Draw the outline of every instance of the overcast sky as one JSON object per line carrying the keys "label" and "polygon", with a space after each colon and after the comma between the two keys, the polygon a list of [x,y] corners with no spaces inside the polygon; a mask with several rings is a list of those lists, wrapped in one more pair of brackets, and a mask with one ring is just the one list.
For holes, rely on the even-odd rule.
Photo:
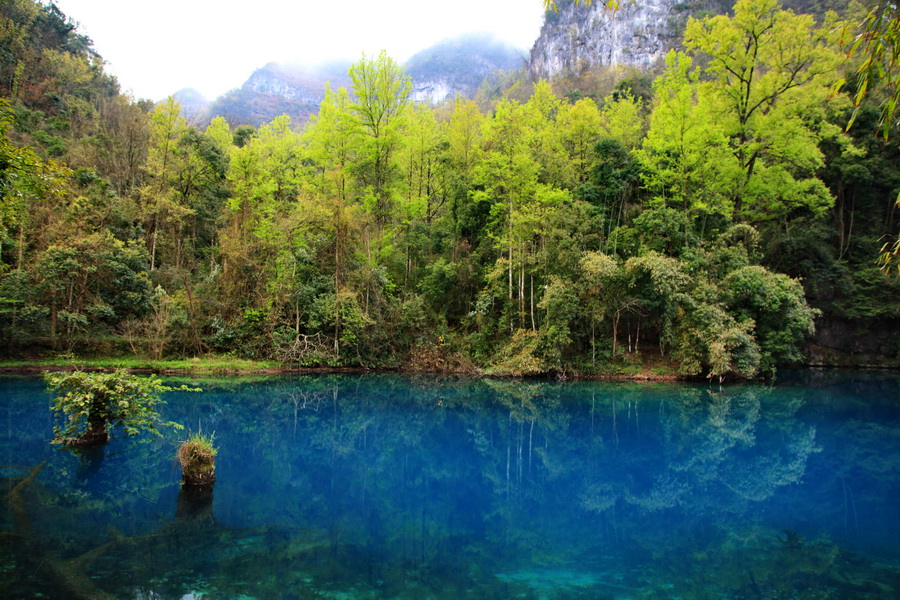
{"label": "overcast sky", "polygon": [[118,78],[124,92],[156,101],[183,88],[192,87],[211,100],[229,89],[239,87],[255,69],[269,62],[296,63],[316,63],[335,58],[358,60],[364,52],[372,56],[383,49],[399,63],[434,43],[469,32],[494,32],[497,37],[528,51],[539,33],[542,20],[542,0],[458,0],[437,2],[425,0],[259,0],[236,2],[225,0],[156,0],[147,3],[128,0],[55,0],[62,11],[80,24],[79,31],[92,39],[95,48],[106,61],[108,70]]}

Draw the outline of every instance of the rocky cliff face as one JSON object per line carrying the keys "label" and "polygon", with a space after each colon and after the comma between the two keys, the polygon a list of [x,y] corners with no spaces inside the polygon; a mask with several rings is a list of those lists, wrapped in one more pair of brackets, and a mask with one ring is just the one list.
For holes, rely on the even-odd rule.
{"label": "rocky cliff face", "polygon": [[568,75],[577,75],[592,67],[621,64],[646,68],[654,66],[677,42],[688,15],[699,7],[700,3],[681,0],[641,0],[637,2],[622,1],[619,11],[610,11],[600,2],[593,2],[589,7],[583,3],[577,6],[570,1],[558,3],[558,13],[548,12],[539,37],[530,53],[529,72],[532,77],[550,79]]}
{"label": "rocky cliff face", "polygon": [[265,94],[305,104],[320,104],[324,97],[325,82],[330,81],[334,89],[349,85],[349,78],[347,74],[350,64],[338,63],[312,68],[298,68],[284,67],[275,63],[271,63],[255,71],[243,85],[242,90]]}
{"label": "rocky cliff face", "polygon": [[269,122],[279,115],[287,114],[295,124],[301,123],[317,112],[324,97],[326,82],[330,82],[333,89],[349,86],[350,82],[347,73],[350,63],[335,62],[315,67],[296,67],[270,63],[255,71],[243,85],[220,96],[209,108],[209,118],[222,115],[233,126],[247,124],[256,127]]}
{"label": "rocky cliff face", "polygon": [[[558,0],[558,13],[548,12],[540,34],[531,51],[529,65],[529,74],[534,79],[552,79],[563,76],[580,75],[591,68],[618,64],[647,69],[660,64],[666,53],[679,44],[688,17],[731,13],[735,0],[620,0],[619,11],[608,10],[603,0],[596,0],[589,6],[583,1],[577,7],[572,0]],[[820,20],[828,10],[836,10],[840,15],[849,5],[849,0],[782,0],[782,8],[813,15]]]}
{"label": "rocky cliff face", "polygon": [[322,90],[311,90],[292,81],[283,74],[272,70],[268,66],[254,72],[242,87],[247,90],[307,103],[320,103],[323,95]]}
{"label": "rocky cliff face", "polygon": [[412,100],[416,102],[427,102],[438,104],[457,95],[472,97],[484,79],[497,71],[518,69],[525,65],[525,60],[521,51],[486,34],[469,34],[456,39],[443,41],[414,55],[405,65],[405,71],[413,80]]}

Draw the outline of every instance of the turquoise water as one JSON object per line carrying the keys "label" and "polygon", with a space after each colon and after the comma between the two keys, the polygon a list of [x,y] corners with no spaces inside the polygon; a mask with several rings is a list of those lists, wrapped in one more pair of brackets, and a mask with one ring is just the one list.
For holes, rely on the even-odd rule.
{"label": "turquoise water", "polygon": [[[167,394],[163,417],[216,434],[218,479],[210,495],[189,495],[180,489],[174,457],[177,432],[166,439],[116,439],[94,455],[78,455],[47,443],[53,433],[47,396],[39,379],[0,379],[0,474],[4,479],[0,532],[0,594],[1,598],[259,599],[673,599],[898,598],[900,589],[900,377],[890,374],[824,372],[785,374],[775,386],[664,385],[415,378],[388,375],[291,377],[229,385],[198,382],[206,392]],[[30,484],[28,469],[47,462]]]}

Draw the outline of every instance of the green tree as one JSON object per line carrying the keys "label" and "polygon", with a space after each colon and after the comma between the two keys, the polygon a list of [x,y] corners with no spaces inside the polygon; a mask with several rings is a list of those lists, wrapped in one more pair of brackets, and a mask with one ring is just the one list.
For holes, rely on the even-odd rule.
{"label": "green tree", "polygon": [[545,311],[545,317],[539,332],[539,348],[546,362],[556,368],[562,368],[564,355],[567,349],[573,343],[572,328],[573,324],[581,315],[579,299],[572,282],[555,277],[550,278],[538,306]]}
{"label": "green tree", "polygon": [[223,308],[228,318],[239,318],[248,309],[265,312],[265,329],[271,333],[291,313],[295,313],[298,257],[304,250],[306,242],[299,232],[297,201],[306,173],[301,135],[292,130],[290,118],[283,114],[264,126],[243,147],[232,149],[228,175],[232,188],[224,212],[224,226],[220,231],[219,249],[222,262],[221,290],[227,303]]}
{"label": "green tree", "polygon": [[569,180],[567,158],[557,121],[562,104],[561,100],[554,93],[549,83],[542,80],[535,83],[533,94],[522,107],[525,119],[524,123],[528,129],[526,140],[530,147],[532,158],[539,166],[539,182],[556,187],[561,187]]}
{"label": "green tree", "polygon": [[721,120],[714,117],[705,96],[709,91],[708,86],[700,86],[698,71],[692,71],[693,61],[689,56],[671,51],[666,58],[667,69],[654,83],[654,104],[648,133],[636,155],[643,166],[646,189],[655,195],[655,202],[698,214],[713,213],[729,218],[735,212],[726,174],[736,171],[735,159],[728,146],[728,138]]}
{"label": "green tree", "polygon": [[831,195],[815,172],[824,164],[818,144],[826,128],[818,119],[839,78],[838,67],[844,58],[837,48],[834,19],[820,27],[811,15],[799,15],[781,9],[780,0],[737,0],[733,16],[719,16],[703,20],[689,19],[684,40],[686,48],[707,58],[706,77],[710,79],[710,108],[719,112],[737,168],[730,175],[735,218],[762,221],[783,217],[799,207],[820,213],[833,203]]}
{"label": "green tree", "polygon": [[576,185],[584,184],[588,178],[593,160],[592,154],[595,144],[599,141],[601,128],[603,120],[595,102],[589,98],[582,98],[571,105],[564,105],[561,109],[557,121],[561,129],[562,141],[568,156],[568,169],[571,173],[571,182]]}
{"label": "green tree", "polygon": [[477,160],[481,139],[483,115],[474,101],[457,98],[454,104],[453,112],[451,113],[448,133],[450,157],[455,167],[462,170],[466,175],[470,172]]}
{"label": "green tree", "polygon": [[226,119],[221,116],[216,116],[210,122],[204,132],[209,138],[213,140],[223,154],[229,155],[234,144],[234,134],[232,134],[231,129]]}
{"label": "green tree", "polygon": [[851,125],[856,117],[865,97],[875,89],[886,90],[887,98],[882,105],[881,122],[884,138],[888,137],[889,133],[898,123],[896,116],[898,102],[900,102],[900,6],[890,0],[878,0],[873,3],[860,24],[855,28],[847,28],[844,32],[852,38],[849,44],[850,53],[859,55],[862,59],[856,71],[857,77],[855,100],[856,109],[851,118]]}
{"label": "green tree", "polygon": [[582,288],[581,300],[583,305],[583,313],[590,319],[590,340],[592,365],[596,364],[597,337],[596,332],[597,325],[608,319],[611,325],[611,357],[614,361],[619,351],[619,341],[620,321],[629,315],[642,313],[643,301],[632,293],[628,275],[625,271],[624,266],[611,257],[599,252],[587,251],[580,261],[580,281]]}
{"label": "green tree", "polygon": [[54,349],[58,346],[59,335],[63,335],[67,350],[72,351],[77,335],[90,331],[99,332],[114,326],[122,320],[142,315],[149,308],[151,287],[147,272],[147,255],[143,246],[118,240],[107,231],[103,231],[75,237],[50,246],[34,256],[34,263],[29,270],[32,293],[27,306],[49,317],[49,335]]}
{"label": "green tree", "polygon": [[18,269],[23,268],[23,260],[26,240],[25,239],[30,205],[40,199],[60,194],[63,184],[63,178],[70,171],[56,164],[42,161],[32,149],[17,147],[8,136],[13,124],[13,115],[7,102],[0,97],[0,264],[2,264],[3,244],[10,236],[11,231],[18,230],[17,236]]}
{"label": "green tree", "polygon": [[833,203],[832,195],[816,173],[824,165],[820,144],[841,134],[825,120],[825,106],[832,98],[842,56],[836,46],[834,20],[818,27],[811,16],[781,10],[777,0],[738,0],[734,15],[689,20],[685,35],[685,45],[706,67],[692,71],[692,60],[676,53],[670,54],[666,74],[656,83],[657,99],[651,119],[651,127],[640,154],[648,175],[648,186],[658,194],[657,199],[703,214],[719,214],[729,219],[760,222],[782,219],[800,210],[820,214]]}
{"label": "green tree", "polygon": [[412,215],[420,216],[428,225],[434,221],[446,198],[445,189],[445,174],[446,152],[448,147],[446,123],[439,122],[430,108],[417,105],[410,109],[409,122],[407,126],[403,151],[405,167],[407,197],[403,217],[408,220]]}
{"label": "green tree", "polygon": [[625,225],[630,206],[634,204],[641,182],[641,170],[640,165],[624,145],[612,138],[604,138],[599,140],[593,149],[593,167],[589,181],[579,188],[578,195],[600,209],[605,220],[606,247],[616,244],[612,232],[617,228]]}
{"label": "green tree", "polygon": [[[345,326],[345,315],[356,316],[348,307],[355,306],[351,276],[351,256],[361,237],[365,216],[357,202],[357,188],[351,171],[355,160],[361,149],[362,133],[353,113],[352,101],[345,87],[335,91],[328,87],[318,115],[314,116],[304,134],[308,155],[312,163],[312,173],[300,198],[298,209],[306,236],[310,239],[319,272],[330,273],[331,286],[327,293],[320,289],[315,304],[317,308],[309,318],[318,325],[330,324],[334,355],[339,357]],[[323,292],[329,295],[329,303],[320,298]],[[326,308],[334,311],[329,317],[322,313]]]}
{"label": "green tree", "polygon": [[704,299],[703,294],[696,291],[692,294],[680,296],[678,319],[671,324],[668,338],[674,357],[679,361],[679,372],[685,375],[705,375],[710,378],[716,377],[721,381],[727,376],[735,375],[744,378],[754,377],[760,368],[761,354],[758,343],[753,334],[753,321],[739,321],[717,302]]}
{"label": "green tree", "polygon": [[364,187],[368,187],[369,203],[377,222],[383,225],[391,219],[394,206],[395,185],[399,182],[396,155],[401,143],[401,129],[405,116],[412,84],[410,79],[399,64],[383,51],[375,58],[371,59],[365,56],[351,67],[349,73],[352,82],[354,99],[353,109],[363,134],[363,147],[356,163],[357,173]]}
{"label": "green tree", "polygon": [[[188,132],[187,122],[181,114],[181,108],[174,96],[170,96],[165,102],[157,106],[151,115],[151,128],[149,154],[145,166],[148,181],[140,191],[142,198],[146,243],[150,253],[150,271],[154,270],[159,263],[160,232],[164,242],[176,241],[184,223],[193,210],[184,204],[178,196],[173,184],[177,179],[181,158],[177,151],[179,139]],[[173,259],[177,253],[174,248],[168,257]]]}
{"label": "green tree", "polygon": [[729,312],[740,322],[753,324],[761,353],[760,368],[767,373],[772,373],[777,365],[795,363],[803,358],[803,341],[814,332],[814,318],[821,313],[807,305],[802,286],[799,282],[785,275],[771,272],[760,266],[749,266],[733,270],[721,284],[724,290],[724,302]]}
{"label": "green tree", "polygon": [[159,394],[176,389],[187,391],[199,391],[183,386],[175,388],[164,385],[160,379],[153,377],[140,377],[129,374],[122,369],[111,373],[90,373],[79,371],[60,373],[48,373],[45,377],[49,391],[56,393],[51,408],[55,417],[54,433],[55,441],[71,445],[99,445],[108,442],[110,428],[120,428],[125,435],[132,436],[145,431],[160,435],[159,428],[163,426],[183,427],[175,423],[162,421],[157,408],[163,403]]}
{"label": "green tree", "polygon": [[485,117],[479,110],[475,102],[456,98],[448,127],[449,154],[448,193],[451,199],[450,212],[454,234],[463,242],[474,246],[477,235],[483,225],[483,212],[480,205],[472,200],[470,193],[472,191],[474,170],[480,159],[482,146],[482,136]]}
{"label": "green tree", "polygon": [[109,180],[120,197],[125,198],[141,185],[146,174],[143,167],[147,158],[150,133],[150,118],[145,104],[136,103],[123,95],[99,97],[96,101],[96,117],[95,130],[84,136],[71,142],[68,154],[68,165],[75,169],[81,168],[95,170],[102,177]]}
{"label": "green tree", "polygon": [[502,101],[497,105],[494,117],[486,123],[485,140],[486,151],[483,159],[475,170],[475,181],[481,187],[472,194],[475,201],[486,203],[490,208],[492,223],[490,234],[498,250],[505,255],[505,266],[507,273],[507,300],[511,306],[516,298],[519,309],[519,325],[524,327],[525,299],[524,295],[525,241],[522,236],[523,230],[517,225],[525,225],[528,215],[523,208],[532,201],[537,185],[540,166],[532,157],[529,135],[528,114],[521,105],[510,101]]}
{"label": "green tree", "polygon": [[604,137],[615,139],[629,149],[637,148],[644,136],[644,131],[646,124],[645,112],[642,100],[633,96],[630,92],[611,94],[603,99],[602,108],[600,113],[601,127]]}

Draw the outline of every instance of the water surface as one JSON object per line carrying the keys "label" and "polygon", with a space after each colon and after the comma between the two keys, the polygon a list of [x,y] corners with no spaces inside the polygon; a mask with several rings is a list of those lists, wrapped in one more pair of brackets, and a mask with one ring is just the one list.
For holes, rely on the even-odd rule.
{"label": "water surface", "polygon": [[[897,598],[900,594],[900,378],[891,374],[845,374],[825,371],[783,376],[777,385],[713,386],[413,378],[389,375],[284,377],[253,383],[200,383],[203,394],[168,393],[163,417],[216,435],[218,481],[209,495],[182,491],[174,459],[177,432],[165,438],[116,439],[98,453],[78,455],[47,443],[53,433],[48,397],[39,379],[0,379],[0,459],[4,479],[0,566],[0,598],[85,597],[136,599],[312,599],[434,598],[621,599]],[[47,461],[34,481],[17,486],[34,466]]]}

